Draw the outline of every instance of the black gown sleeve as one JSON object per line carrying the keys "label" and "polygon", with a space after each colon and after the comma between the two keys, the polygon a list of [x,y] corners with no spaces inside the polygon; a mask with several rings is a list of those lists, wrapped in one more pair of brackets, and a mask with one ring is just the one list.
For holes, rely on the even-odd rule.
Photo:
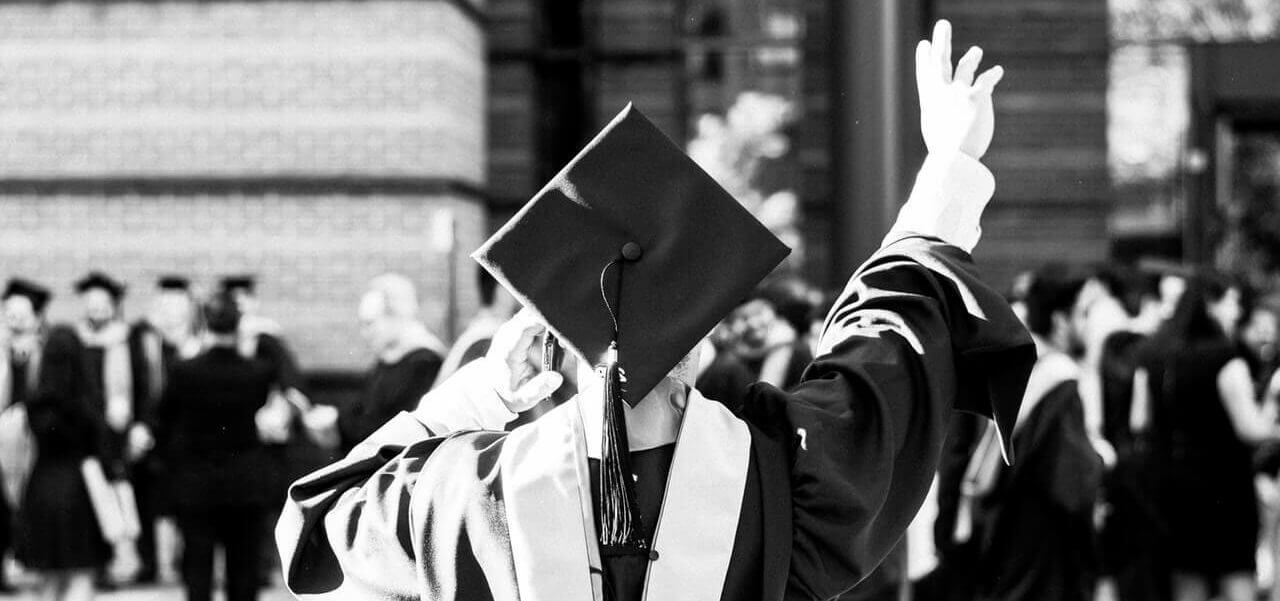
{"label": "black gown sleeve", "polygon": [[936,470],[951,408],[1015,416],[1035,355],[1030,337],[1001,296],[979,281],[968,253],[930,238],[908,238],[884,247],[856,272],[829,315],[817,357],[790,393],[760,383],[754,386],[743,415],[767,435],[785,439],[793,452],[790,458],[793,534],[788,598],[829,599],[849,590],[874,570],[896,544],[923,501]]}

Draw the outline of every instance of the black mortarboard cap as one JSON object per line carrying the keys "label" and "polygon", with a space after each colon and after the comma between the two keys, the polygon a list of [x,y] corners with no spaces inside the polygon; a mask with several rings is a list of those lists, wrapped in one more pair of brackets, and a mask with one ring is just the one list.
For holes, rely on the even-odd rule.
{"label": "black mortarboard cap", "polygon": [[245,275],[230,275],[222,278],[220,282],[220,290],[227,292],[238,290],[242,290],[250,294],[256,293],[257,280],[254,275]]}
{"label": "black mortarboard cap", "polygon": [[174,275],[166,275],[157,279],[157,289],[164,291],[169,291],[186,292],[190,291],[190,280],[186,277]]}
{"label": "black mortarboard cap", "polygon": [[628,105],[563,169],[472,256],[514,295],[541,317],[553,334],[582,359],[592,364],[604,362],[605,395],[600,487],[600,542],[606,555],[646,553],[629,465],[622,401],[637,404],[745,296],[791,252],[633,106]]}
{"label": "black mortarboard cap", "polygon": [[[566,346],[591,363],[601,362],[614,339],[610,308],[617,312],[618,346],[626,372],[628,401],[638,402],[741,300],[791,252],[786,247],[634,107],[628,105],[545,187],[472,255],[526,306],[532,308]],[[616,297],[618,306],[606,307],[601,294],[602,270],[617,258],[624,261],[604,276],[611,302]],[[635,260],[623,259],[624,248],[630,244]],[[617,291],[619,272],[624,282]]]}
{"label": "black mortarboard cap", "polygon": [[51,293],[47,288],[28,280],[20,278],[13,278],[8,281],[3,293],[0,297],[5,300],[15,296],[22,296],[28,298],[35,312],[41,314],[52,297]]}
{"label": "black mortarboard cap", "polygon": [[76,282],[74,287],[77,294],[82,294],[92,289],[100,289],[106,291],[114,300],[119,301],[124,295],[126,287],[121,283],[101,272],[94,270]]}

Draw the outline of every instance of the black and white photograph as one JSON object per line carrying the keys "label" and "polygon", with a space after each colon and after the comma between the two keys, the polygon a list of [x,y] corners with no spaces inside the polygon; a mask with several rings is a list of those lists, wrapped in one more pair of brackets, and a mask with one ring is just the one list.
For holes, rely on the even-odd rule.
{"label": "black and white photograph", "polygon": [[0,601],[1280,601],[1280,0],[0,0]]}

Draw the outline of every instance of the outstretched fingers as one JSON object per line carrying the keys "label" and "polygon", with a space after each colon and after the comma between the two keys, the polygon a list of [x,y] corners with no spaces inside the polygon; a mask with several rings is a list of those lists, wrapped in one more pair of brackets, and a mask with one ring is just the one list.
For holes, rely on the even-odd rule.
{"label": "outstretched fingers", "polygon": [[951,46],[952,31],[949,21],[943,19],[936,23],[933,31],[932,46],[935,60],[940,70],[939,72],[944,83],[950,83],[953,76]]}
{"label": "outstretched fingers", "polygon": [[954,75],[954,81],[962,84],[968,86],[973,84],[975,75],[983,55],[981,48],[975,46],[970,48],[961,58],[958,63]]}
{"label": "outstretched fingers", "polygon": [[918,92],[921,98],[924,98],[934,71],[933,66],[933,57],[931,45],[928,40],[921,40],[918,44],[916,50],[915,59],[916,77]]}
{"label": "outstretched fingers", "polygon": [[1004,69],[1000,66],[996,66],[987,70],[977,77],[974,83],[974,90],[979,93],[992,94],[996,85],[1000,82],[1004,75]]}

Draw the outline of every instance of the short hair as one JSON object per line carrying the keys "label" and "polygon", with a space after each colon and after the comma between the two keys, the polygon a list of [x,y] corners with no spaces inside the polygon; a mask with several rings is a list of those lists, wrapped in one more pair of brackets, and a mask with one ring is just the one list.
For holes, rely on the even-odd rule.
{"label": "short hair", "polygon": [[1027,325],[1030,331],[1041,336],[1050,336],[1053,326],[1053,314],[1059,312],[1070,313],[1071,309],[1088,279],[1088,273],[1081,269],[1061,262],[1051,262],[1042,266],[1033,273],[1026,291]]}
{"label": "short hair", "polygon": [[233,334],[237,332],[241,318],[241,314],[235,299],[229,291],[222,291],[212,296],[204,305],[204,314],[206,326],[211,333],[221,335]]}
{"label": "short hair", "polygon": [[368,283],[367,293],[377,294],[384,302],[384,312],[391,316],[408,319],[417,318],[419,307],[415,286],[409,278],[403,275],[395,273],[388,273],[376,277]]}
{"label": "short hair", "polygon": [[771,280],[758,287],[751,300],[762,300],[770,305],[777,315],[799,332],[807,331],[814,304],[812,300],[815,290],[800,278],[783,277]]}
{"label": "short hair", "polygon": [[1159,275],[1127,265],[1119,264],[1111,264],[1099,267],[1093,276],[1112,296],[1118,300],[1128,315],[1134,318],[1141,312],[1143,301],[1150,299],[1159,299]]}

